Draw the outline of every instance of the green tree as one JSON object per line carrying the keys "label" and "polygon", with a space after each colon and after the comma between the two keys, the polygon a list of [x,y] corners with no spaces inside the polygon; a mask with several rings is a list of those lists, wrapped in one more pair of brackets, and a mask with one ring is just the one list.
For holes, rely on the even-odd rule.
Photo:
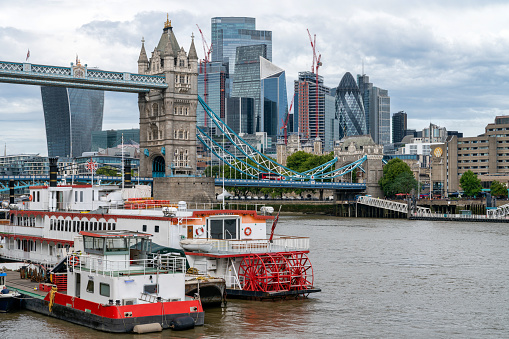
{"label": "green tree", "polygon": [[379,184],[385,195],[386,196],[393,196],[398,193],[410,193],[405,191],[408,187],[417,188],[417,180],[413,177],[413,173],[409,166],[399,158],[394,158],[389,161],[383,168],[383,177],[379,180]]}
{"label": "green tree", "polygon": [[96,172],[96,175],[115,176],[120,176],[118,169],[112,168],[107,166],[103,166],[103,167],[98,168]]}
{"label": "green tree", "polygon": [[414,177],[412,173],[407,172],[403,172],[396,176],[393,182],[389,186],[388,190],[390,194],[388,195],[394,195],[398,193],[404,193],[406,194],[411,193],[412,189],[414,189],[417,191],[418,185],[417,181]]}
{"label": "green tree", "polygon": [[482,190],[481,181],[471,170],[467,171],[461,175],[460,181],[460,185],[463,190],[465,195],[470,197],[478,195],[481,190]]}
{"label": "green tree", "polygon": [[490,187],[491,193],[491,195],[500,198],[507,198],[508,194],[508,192],[507,187],[503,184],[495,180],[493,181],[492,182]]}

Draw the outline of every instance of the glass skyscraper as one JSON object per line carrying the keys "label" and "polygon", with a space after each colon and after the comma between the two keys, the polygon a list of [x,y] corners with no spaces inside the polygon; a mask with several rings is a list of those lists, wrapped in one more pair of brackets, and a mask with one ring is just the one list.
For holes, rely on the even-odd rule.
{"label": "glass skyscraper", "polygon": [[58,87],[41,87],[41,91],[45,121],[48,152],[48,157],[75,157],[80,156],[84,152],[91,151],[92,137],[92,131],[100,131],[102,127],[104,103],[104,91]]}
{"label": "glass skyscraper", "polygon": [[272,140],[273,144],[275,144],[277,140],[277,136],[283,133],[281,129],[283,120],[285,122],[288,108],[287,105],[287,95],[285,71],[264,58],[260,57],[260,78],[261,84],[260,95],[261,113],[263,130]]}
{"label": "glass skyscraper", "polygon": [[336,94],[335,98],[336,104],[336,112],[339,122],[339,137],[343,138],[347,136],[363,135],[367,134],[366,121],[362,95],[351,73],[347,72],[343,77],[336,90]]}
{"label": "glass skyscraper", "polygon": [[263,120],[261,115],[260,94],[260,57],[266,58],[267,45],[252,45],[250,46],[243,46],[237,47],[236,63],[236,72],[233,76],[233,80],[232,97],[250,98],[254,98],[254,116],[253,120],[255,129],[252,133],[262,131],[263,125]]}
{"label": "glass skyscraper", "polygon": [[247,17],[216,17],[211,19],[212,48],[212,61],[229,62],[229,74],[233,75],[235,72],[236,48],[240,46],[245,46],[249,45],[262,44],[266,45],[267,50],[265,58],[272,62],[272,32],[256,30],[256,19]]}

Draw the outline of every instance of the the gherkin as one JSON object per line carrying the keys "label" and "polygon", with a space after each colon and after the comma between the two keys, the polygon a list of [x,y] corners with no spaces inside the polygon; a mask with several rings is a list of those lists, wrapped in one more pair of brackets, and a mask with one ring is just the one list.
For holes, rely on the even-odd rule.
{"label": "the gherkin", "polygon": [[335,101],[336,117],[339,121],[340,126],[339,130],[340,138],[348,136],[363,135],[367,134],[365,112],[362,99],[362,96],[355,80],[351,73],[347,72],[343,77],[336,90]]}

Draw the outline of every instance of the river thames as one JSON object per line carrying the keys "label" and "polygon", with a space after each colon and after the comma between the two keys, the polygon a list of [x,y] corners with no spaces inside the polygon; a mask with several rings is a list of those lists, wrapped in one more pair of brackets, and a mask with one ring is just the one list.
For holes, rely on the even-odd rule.
{"label": "river thames", "polygon": [[[285,216],[281,218],[275,233],[310,237],[311,249],[310,257],[314,271],[314,284],[322,289],[321,293],[312,294],[304,300],[268,301],[263,302],[230,300],[226,308],[206,309],[205,326],[182,332],[164,331],[160,333],[144,334],[144,338],[348,338],[509,338],[509,223],[487,223],[412,221],[397,219],[364,219],[305,216]],[[25,311],[11,314],[0,314],[0,338],[140,338],[140,335],[111,335]]]}

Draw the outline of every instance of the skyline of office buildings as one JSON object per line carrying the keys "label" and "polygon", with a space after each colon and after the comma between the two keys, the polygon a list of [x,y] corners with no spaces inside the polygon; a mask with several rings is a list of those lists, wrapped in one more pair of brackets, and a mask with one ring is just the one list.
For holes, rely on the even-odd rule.
{"label": "skyline of office buildings", "polygon": [[102,130],[104,103],[104,91],[73,88],[41,86],[41,93],[46,131],[47,147],[49,157],[74,157],[81,156],[82,153],[90,151],[92,146],[92,132]]}

